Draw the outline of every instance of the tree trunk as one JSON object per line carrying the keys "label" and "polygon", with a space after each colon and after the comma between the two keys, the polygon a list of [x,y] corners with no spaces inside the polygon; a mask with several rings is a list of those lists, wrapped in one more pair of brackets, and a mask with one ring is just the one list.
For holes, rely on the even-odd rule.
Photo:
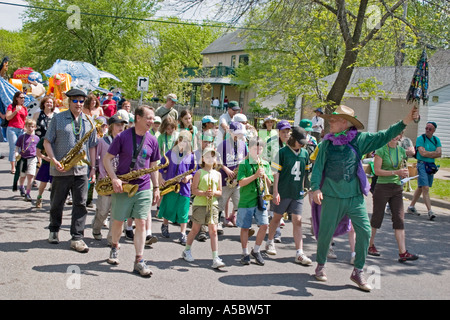
{"label": "tree trunk", "polygon": [[336,106],[340,104],[344,95],[346,89],[350,81],[354,68],[354,64],[356,63],[359,51],[358,50],[349,48],[346,52],[337,76],[325,100],[328,102],[326,109],[327,113],[333,112]]}

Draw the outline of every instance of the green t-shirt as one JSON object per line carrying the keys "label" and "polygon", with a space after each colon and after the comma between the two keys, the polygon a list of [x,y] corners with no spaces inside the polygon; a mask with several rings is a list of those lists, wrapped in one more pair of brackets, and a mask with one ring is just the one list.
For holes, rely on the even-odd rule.
{"label": "green t-shirt", "polygon": [[[253,181],[244,187],[240,187],[240,197],[238,205],[238,208],[251,208],[257,206],[257,201],[259,186],[258,178]],[[239,166],[237,177],[237,181],[255,174],[258,169],[258,164],[254,160],[250,161],[250,156],[248,156]],[[268,162],[262,159],[262,163],[264,170],[265,174],[268,176],[269,180],[273,182],[273,177],[270,166]]]}
{"label": "green t-shirt", "polygon": [[[387,145],[386,145],[376,150],[375,155],[379,156],[382,160],[381,169],[391,171],[397,170],[401,168],[403,161],[407,159],[405,149],[399,146],[395,148],[391,148]],[[401,185],[400,179],[398,175],[393,175],[389,176],[378,176],[377,181],[378,184],[384,184],[393,183],[399,185]]]}
{"label": "green t-shirt", "polygon": [[[203,169],[199,169],[200,175],[199,183],[197,188],[202,191],[208,191],[209,183],[211,183],[212,191],[217,191],[219,188],[219,184],[221,184],[221,174],[217,171],[213,169],[209,172]],[[207,206],[207,198],[204,196],[195,196],[193,201],[193,205],[198,206]],[[218,200],[214,196],[212,204],[214,205],[218,205]]]}
{"label": "green t-shirt", "polygon": [[296,152],[287,145],[279,150],[276,160],[272,160],[272,168],[278,171],[279,175],[278,184],[278,191],[282,199],[287,198],[297,200],[303,198],[302,194],[304,187],[305,171],[310,169],[309,153],[303,148]]}

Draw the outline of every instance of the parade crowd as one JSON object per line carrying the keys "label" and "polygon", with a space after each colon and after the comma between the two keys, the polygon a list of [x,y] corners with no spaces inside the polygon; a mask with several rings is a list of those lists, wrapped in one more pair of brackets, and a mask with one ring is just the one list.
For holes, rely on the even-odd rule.
{"label": "parade crowd", "polygon": [[[24,93],[18,91],[6,113],[11,172],[14,176],[13,189],[38,208],[42,207],[44,190],[51,182],[50,205],[49,242],[57,245],[65,203],[71,204],[71,250],[88,253],[89,248],[83,240],[88,207],[96,194],[96,209],[91,232],[96,240],[102,240],[102,230],[109,219],[107,242],[111,248],[107,263],[119,264],[120,240],[123,234],[134,241],[136,256],[133,269],[142,276],[150,276],[152,271],[144,259],[144,246],[154,244],[159,240],[152,232],[152,205],[157,207],[156,216],[163,220],[159,236],[167,238],[175,236],[184,247],[179,254],[187,261],[194,261],[194,240],[204,241],[210,237],[213,268],[226,267],[219,255],[219,235],[228,227],[240,227],[241,263],[264,265],[262,251],[275,256],[285,218],[292,222],[295,247],[295,263],[312,266],[312,261],[303,250],[302,213],[304,204],[312,207],[312,230],[317,240],[317,248],[315,276],[318,281],[326,281],[325,262],[333,257],[333,237],[348,233],[354,267],[350,278],[363,291],[372,290],[362,274],[367,254],[380,255],[374,244],[376,230],[380,228],[387,204],[391,214],[401,262],[418,259],[417,255],[408,252],[405,245],[404,214],[401,180],[408,177],[405,159],[413,153],[410,147],[406,150],[399,145],[405,126],[418,117],[417,109],[412,108],[404,119],[393,124],[390,128],[375,133],[359,132],[365,126],[355,117],[353,109],[340,105],[333,114],[324,114],[321,109],[315,110],[316,116],[293,125],[288,121],[266,116],[259,131],[249,124],[237,101],[227,101],[227,108],[218,120],[206,114],[198,126],[194,125],[191,112],[187,108],[179,112],[173,107],[177,102],[176,94],[168,94],[164,103],[157,108],[141,105],[131,112],[131,103],[124,99],[118,104],[110,92],[105,100],[77,89],[65,92],[67,99],[67,110],[56,110],[54,99],[50,95],[42,99],[39,112],[29,118],[23,103]],[[374,172],[378,179],[372,191],[374,199],[373,216],[369,218],[364,197],[368,195],[371,187],[360,160],[372,153]],[[421,176],[426,164],[440,156],[440,141],[423,138],[428,153],[419,159],[418,169]],[[420,189],[425,195],[432,182],[432,174],[426,172]],[[35,182],[39,183],[37,199],[32,199],[30,192]],[[427,132],[436,130],[436,123],[427,123]],[[325,121],[329,122],[329,134],[323,135]],[[256,235],[253,245],[249,249],[249,237]],[[430,220],[435,217],[429,206]],[[415,211],[414,203],[406,211]]]}

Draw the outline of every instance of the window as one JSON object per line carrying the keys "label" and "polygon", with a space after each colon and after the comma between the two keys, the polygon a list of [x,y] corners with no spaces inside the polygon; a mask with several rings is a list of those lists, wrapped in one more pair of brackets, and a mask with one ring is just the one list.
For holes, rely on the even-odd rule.
{"label": "window", "polygon": [[249,61],[249,55],[247,54],[243,55],[240,55],[239,58],[239,65],[248,65]]}
{"label": "window", "polygon": [[232,55],[231,58],[231,63],[230,65],[233,69],[236,65],[236,55]]}

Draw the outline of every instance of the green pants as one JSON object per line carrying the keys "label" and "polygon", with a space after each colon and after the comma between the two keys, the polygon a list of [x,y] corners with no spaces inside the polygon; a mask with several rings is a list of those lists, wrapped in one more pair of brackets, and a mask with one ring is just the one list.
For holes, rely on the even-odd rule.
{"label": "green pants", "polygon": [[325,196],[322,202],[320,226],[319,228],[317,250],[317,259],[318,264],[324,264],[327,260],[327,255],[332,238],[338,224],[345,215],[348,215],[351,220],[356,236],[355,253],[356,251],[355,262],[355,267],[359,269],[363,269],[368,250],[371,233],[371,228],[363,194],[350,198],[337,198]]}

